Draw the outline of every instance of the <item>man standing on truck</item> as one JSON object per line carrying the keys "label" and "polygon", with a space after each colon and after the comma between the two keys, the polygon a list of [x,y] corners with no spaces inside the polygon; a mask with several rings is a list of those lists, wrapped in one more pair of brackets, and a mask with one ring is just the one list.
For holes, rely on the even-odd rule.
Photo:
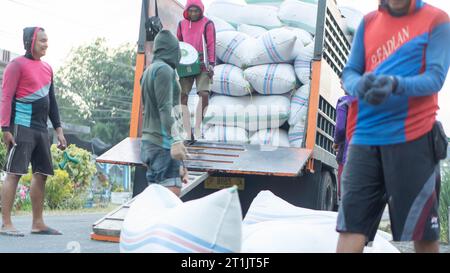
{"label": "man standing on truck", "polygon": [[344,191],[336,228],[340,234],[337,252],[362,252],[365,244],[373,240],[386,205],[388,204],[394,241],[414,241],[416,252],[439,252],[439,236],[440,232],[438,210],[440,180],[439,169],[439,162],[445,154],[445,135],[441,125],[436,120],[436,113],[438,109],[438,94],[444,83],[450,63],[450,24],[448,15],[443,11],[419,0],[385,0],[380,2],[379,9],[365,16],[356,34],[349,60],[343,72],[344,86],[349,95],[357,98],[350,106],[348,124],[348,137],[350,144],[342,181]]}
{"label": "man standing on truck", "polygon": [[[199,52],[201,63],[201,74],[194,76],[181,78],[180,82],[182,90],[181,101],[183,108],[183,121],[184,127],[192,141],[193,138],[190,121],[190,114],[187,106],[189,94],[191,92],[194,82],[196,83],[197,93],[200,98],[200,102],[197,107],[194,134],[196,138],[201,136],[201,126],[209,100],[216,58],[216,54],[215,50],[216,44],[216,36],[214,23],[204,16],[204,6],[201,0],[188,0],[183,14],[184,20],[180,21],[178,25],[177,34],[178,39],[191,45]],[[205,51],[208,56],[203,56]],[[204,45],[206,45],[206,50],[203,49]]]}
{"label": "man standing on truck", "polygon": [[177,76],[176,69],[179,63],[181,56],[179,43],[175,36],[167,30],[162,30],[156,37],[154,43],[154,56],[152,64],[144,73],[141,83],[142,89],[142,96],[144,108],[143,131],[141,147],[141,158],[143,162],[147,167],[147,173],[146,175],[148,183],[156,183],[166,187],[179,196],[181,191],[182,181],[187,183],[188,174],[186,169],[181,166],[181,162],[186,159],[187,151],[181,137],[181,132],[173,115],[173,111],[180,103],[180,88]]}
{"label": "man standing on truck", "polygon": [[33,217],[31,234],[44,235],[62,235],[59,231],[49,227],[44,223],[43,215],[45,184],[48,176],[54,175],[47,126],[47,122],[49,117],[57,134],[58,148],[64,150],[67,144],[62,130],[57,102],[55,95],[53,80],[53,71],[50,65],[40,59],[46,55],[48,44],[48,37],[44,29],[39,27],[28,27],[23,30],[23,41],[26,52],[24,56],[14,59],[6,68],[3,79],[0,109],[1,125],[4,142],[9,150],[5,169],[7,176],[1,191],[2,215],[2,224],[0,235],[15,236],[21,237],[25,235],[14,227],[11,220],[11,211],[14,203],[17,186],[21,176],[27,174],[30,162],[32,166],[32,176],[30,196],[31,197]]}

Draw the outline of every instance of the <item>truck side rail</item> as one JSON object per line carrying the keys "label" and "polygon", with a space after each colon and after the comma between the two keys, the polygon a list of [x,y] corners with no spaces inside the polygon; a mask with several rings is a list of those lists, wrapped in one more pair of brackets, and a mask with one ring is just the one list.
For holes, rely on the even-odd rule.
{"label": "truck side rail", "polygon": [[[337,168],[337,164],[335,160],[335,154],[332,148],[334,140],[336,113],[335,106],[339,97],[344,94],[340,82],[340,76],[350,53],[350,44],[342,30],[343,22],[341,14],[335,2],[331,0],[319,0],[315,40],[314,58],[311,64],[311,88],[307,121],[305,133],[306,133],[306,140],[305,144],[306,148],[313,150],[313,158],[319,160],[332,167]],[[309,170],[313,172],[314,168],[311,161],[308,165]]]}

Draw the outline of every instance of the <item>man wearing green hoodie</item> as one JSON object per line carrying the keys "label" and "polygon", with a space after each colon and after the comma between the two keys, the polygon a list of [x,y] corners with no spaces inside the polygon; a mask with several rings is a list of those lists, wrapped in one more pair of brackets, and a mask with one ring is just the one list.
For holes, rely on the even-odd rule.
{"label": "man wearing green hoodie", "polygon": [[175,69],[178,65],[181,57],[181,55],[178,39],[167,30],[162,30],[156,37],[154,43],[154,58],[151,66],[145,71],[141,81],[144,110],[143,131],[141,150],[141,159],[147,166],[147,179],[148,183],[156,183],[168,188],[178,196],[183,182],[187,183],[187,170],[181,167],[180,162],[186,159],[187,152],[180,134],[182,130],[173,116],[174,111],[180,104],[180,87],[178,81],[178,77]]}

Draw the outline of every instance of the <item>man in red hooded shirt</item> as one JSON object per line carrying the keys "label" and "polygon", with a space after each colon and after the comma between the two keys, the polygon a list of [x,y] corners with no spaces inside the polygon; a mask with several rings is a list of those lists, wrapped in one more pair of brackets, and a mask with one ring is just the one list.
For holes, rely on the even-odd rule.
{"label": "man in red hooded shirt", "polygon": [[[198,95],[201,99],[197,109],[195,129],[195,135],[199,137],[201,124],[207,107],[209,103],[209,99],[216,58],[215,48],[216,42],[216,35],[214,23],[204,16],[204,6],[201,0],[188,0],[183,15],[185,19],[179,22],[177,33],[179,41],[185,42],[193,46],[199,52],[201,63],[201,73],[197,76],[181,78],[180,82],[182,90],[181,101],[183,108],[183,121],[184,127],[187,132],[191,132],[190,115],[187,105],[188,101],[188,96],[192,88],[195,80]],[[203,36],[205,40],[208,64],[204,64],[203,47]]]}

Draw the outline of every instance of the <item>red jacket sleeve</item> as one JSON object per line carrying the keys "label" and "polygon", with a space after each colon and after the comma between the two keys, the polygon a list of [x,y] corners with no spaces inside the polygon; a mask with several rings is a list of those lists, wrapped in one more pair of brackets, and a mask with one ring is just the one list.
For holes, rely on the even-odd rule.
{"label": "red jacket sleeve", "polygon": [[206,29],[207,51],[208,51],[208,60],[211,65],[215,65],[216,59],[216,33],[214,23],[211,21],[207,24]]}
{"label": "red jacket sleeve", "polygon": [[183,41],[183,38],[181,30],[181,21],[180,21],[177,27],[177,38],[179,41]]}
{"label": "red jacket sleeve", "polygon": [[0,103],[0,122],[2,131],[11,131],[10,125],[12,113],[12,108],[14,97],[15,99],[16,90],[18,86],[21,74],[20,67],[19,63],[13,61],[13,62],[9,63],[6,68],[4,72],[3,78],[2,91]]}

